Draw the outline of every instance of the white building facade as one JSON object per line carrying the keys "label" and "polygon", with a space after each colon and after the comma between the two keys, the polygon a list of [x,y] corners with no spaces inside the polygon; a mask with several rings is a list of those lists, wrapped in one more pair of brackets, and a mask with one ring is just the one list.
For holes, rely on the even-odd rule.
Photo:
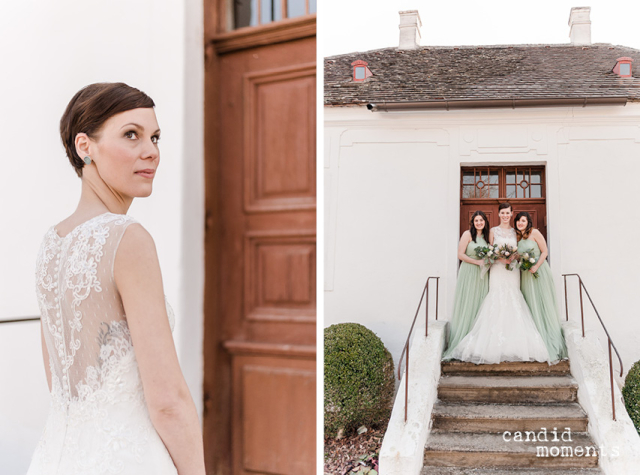
{"label": "white building facade", "polygon": [[[374,331],[390,350],[397,364],[427,277],[439,276],[439,320],[450,319],[456,284],[458,240],[468,221],[465,184],[473,184],[473,169],[511,170],[529,168],[540,171],[537,179],[523,185],[543,182],[534,196],[540,197],[539,227],[546,226],[550,265],[555,279],[560,315],[565,318],[563,274],[579,273],[622,358],[625,373],[640,356],[637,340],[640,322],[636,314],[640,304],[640,274],[635,265],[634,239],[640,231],[636,178],[640,173],[640,97],[636,91],[640,80],[631,70],[634,58],[640,68],[640,51],[604,44],[590,45],[590,32],[573,26],[570,45],[508,45],[493,47],[420,47],[401,37],[401,47],[325,58],[325,326],[342,322],[359,322]],[[567,287],[569,319],[580,321],[580,304],[577,281],[570,276]],[[584,315],[586,329],[595,329],[606,346],[606,336],[585,294]],[[432,281],[430,319],[435,318],[435,285]],[[510,201],[501,193],[499,201]],[[619,367],[614,353],[614,369]]]}
{"label": "white building facade", "polygon": [[[461,169],[468,166],[538,165],[545,168],[549,259],[564,317],[563,273],[580,273],[623,359],[625,371],[640,358],[637,337],[640,326],[633,309],[640,308],[640,274],[633,264],[633,236],[640,232],[640,214],[636,209],[636,177],[640,172],[640,104],[628,103],[625,107],[559,108],[370,113],[365,107],[325,108],[325,187],[326,212],[325,325],[350,321],[360,322],[380,335],[397,362],[427,276],[440,276],[440,319],[450,319],[458,269],[457,248],[460,235]],[[569,281],[569,309],[572,320],[580,317],[576,283]],[[585,325],[589,328],[600,328],[585,296]]]}

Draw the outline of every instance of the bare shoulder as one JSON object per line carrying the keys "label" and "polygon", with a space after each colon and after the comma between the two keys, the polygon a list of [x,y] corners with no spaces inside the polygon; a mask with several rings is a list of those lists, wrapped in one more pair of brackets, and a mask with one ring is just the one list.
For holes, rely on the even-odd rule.
{"label": "bare shoulder", "polygon": [[132,249],[139,250],[143,250],[140,248],[147,248],[152,245],[155,249],[155,243],[151,235],[143,225],[138,222],[134,222],[128,225],[121,239],[119,247],[119,251],[127,252],[127,251]]}
{"label": "bare shoulder", "polygon": [[116,251],[114,266],[114,277],[116,281],[116,285],[120,288],[120,284],[126,276],[124,274],[142,276],[152,274],[159,271],[159,265],[156,247],[154,240],[150,233],[139,223],[135,222],[127,226]]}
{"label": "bare shoulder", "polygon": [[531,237],[536,238],[540,238],[544,239],[541,233],[537,228],[533,228],[531,232]]}
{"label": "bare shoulder", "polygon": [[462,235],[461,238],[461,240],[470,240],[471,238],[471,234],[469,230],[465,230]]}

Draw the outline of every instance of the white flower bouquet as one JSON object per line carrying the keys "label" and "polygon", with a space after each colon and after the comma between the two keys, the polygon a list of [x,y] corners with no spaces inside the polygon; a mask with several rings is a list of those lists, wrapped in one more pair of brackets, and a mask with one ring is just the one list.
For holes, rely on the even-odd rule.
{"label": "white flower bouquet", "polygon": [[[509,259],[515,254],[517,254],[517,249],[512,246],[508,244],[503,244],[497,248],[498,259]],[[518,261],[515,257],[511,262],[505,265],[506,270],[511,270],[518,265]]]}
{"label": "white flower bouquet", "polygon": [[[536,257],[533,249],[531,249],[519,255],[519,259],[518,260],[521,271],[528,271],[536,264],[538,260]],[[539,276],[537,271],[533,273],[534,278],[538,278]]]}

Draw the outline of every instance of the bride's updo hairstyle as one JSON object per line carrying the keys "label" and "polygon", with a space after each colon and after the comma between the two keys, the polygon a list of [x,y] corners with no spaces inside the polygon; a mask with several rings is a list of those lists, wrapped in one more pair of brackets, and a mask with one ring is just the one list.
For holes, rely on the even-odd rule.
{"label": "bride's updo hairstyle", "polygon": [[[531,233],[533,226],[531,217],[528,212],[524,211],[520,211],[516,216],[514,220],[514,223],[517,236],[517,240],[519,241],[523,239],[527,239]],[[520,231],[517,227],[517,223],[522,217],[526,217],[527,221],[527,226],[524,231]]]}
{"label": "bride's updo hairstyle", "polygon": [[488,229],[489,227],[489,223],[487,217],[483,211],[479,210],[472,215],[470,222],[470,231],[473,242],[477,242],[476,240],[478,232],[477,231],[474,224],[475,217],[480,216],[484,221],[484,227],[481,232],[483,237],[486,242],[489,242],[489,233]]}
{"label": "bride's updo hairstyle", "polygon": [[99,139],[101,126],[111,117],[119,113],[138,108],[153,108],[155,105],[152,99],[143,92],[124,83],[94,83],[85,87],[75,94],[69,103],[60,121],[60,134],[67,156],[77,175],[82,178],[82,170],[85,164],[82,157],[78,156],[75,145],[75,140],[78,133],[85,133],[93,140]]}
{"label": "bride's updo hairstyle", "polygon": [[498,208],[498,212],[499,214],[500,210],[509,208],[513,213],[513,209],[510,203],[506,202],[503,202],[502,204],[501,202]]}

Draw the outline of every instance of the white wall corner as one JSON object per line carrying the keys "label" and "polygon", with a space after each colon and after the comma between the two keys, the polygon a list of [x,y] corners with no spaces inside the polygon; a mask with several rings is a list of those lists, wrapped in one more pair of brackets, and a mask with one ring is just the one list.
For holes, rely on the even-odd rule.
{"label": "white wall corner", "polygon": [[590,11],[590,7],[572,7],[570,14],[569,22],[570,30],[569,34],[572,45],[587,45],[591,44],[591,30]]}
{"label": "white wall corner", "polygon": [[[578,401],[588,415],[589,423],[589,432],[599,449],[599,463],[602,470],[606,475],[613,475],[637,473],[640,462],[640,438],[626,410],[621,392],[614,381],[614,393],[616,421],[612,417],[611,390],[608,357],[595,333],[589,330],[583,339],[579,324],[575,322],[563,322],[563,327],[569,355],[571,374],[578,384]],[[614,351],[613,356],[614,371],[619,366]]]}
{"label": "white wall corner", "polygon": [[426,441],[431,428],[431,417],[433,406],[437,399],[437,389],[441,371],[441,358],[445,342],[447,321],[429,320],[429,337],[424,337],[424,326],[417,323],[410,343],[409,380],[409,390],[407,422],[404,421],[405,401],[405,384],[406,373],[402,376],[390,419],[383,441],[379,458],[379,473],[386,475],[419,475],[422,468]]}
{"label": "white wall corner", "polygon": [[400,21],[399,28],[400,32],[399,49],[409,50],[412,49],[416,49],[419,45],[421,37],[420,32],[420,28],[422,25],[418,11],[418,10],[399,11]]}

